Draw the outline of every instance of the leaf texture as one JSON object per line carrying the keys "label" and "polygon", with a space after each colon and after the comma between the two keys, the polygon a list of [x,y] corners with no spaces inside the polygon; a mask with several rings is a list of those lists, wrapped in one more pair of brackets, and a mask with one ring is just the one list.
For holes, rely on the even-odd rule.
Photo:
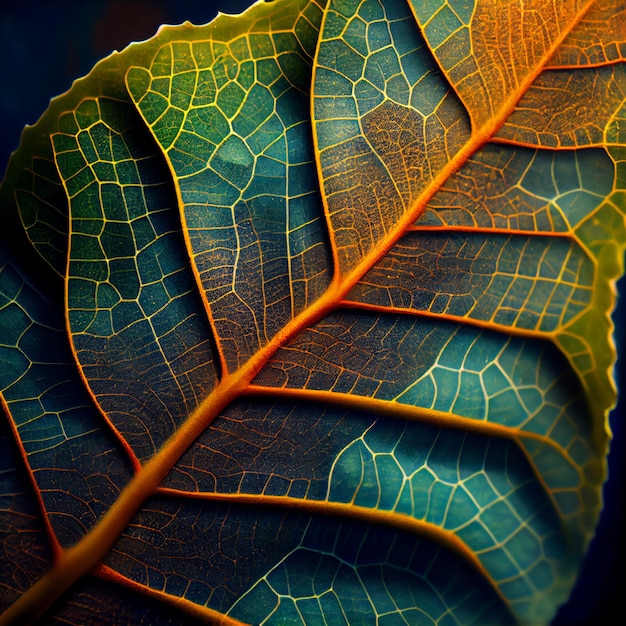
{"label": "leaf texture", "polygon": [[239,17],[222,15],[206,26],[163,27],[154,38],[111,55],[52,104],[36,126],[27,128],[0,190],[3,221],[0,272],[0,391],[2,442],[1,623],[334,624],[547,624],[568,597],[599,516],[609,434],[607,415],[615,400],[611,314],[625,249],[626,169],[626,9],[621,2],[417,2],[401,0],[280,0],[257,3]]}

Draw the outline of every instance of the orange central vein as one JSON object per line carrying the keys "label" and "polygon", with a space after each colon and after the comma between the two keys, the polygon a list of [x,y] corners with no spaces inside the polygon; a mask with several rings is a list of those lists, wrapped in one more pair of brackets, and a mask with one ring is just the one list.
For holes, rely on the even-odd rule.
{"label": "orange central vein", "polygon": [[[385,240],[371,250],[349,274],[342,276],[338,270],[325,294],[292,320],[236,372],[226,375],[216,387],[122,491],[118,499],[90,532],[72,547],[64,551],[49,571],[0,616],[0,626],[14,625],[23,626],[43,615],[66,590],[95,567],[109,551],[148,497],[154,494],[162,481],[181,456],[222,411],[246,389],[254,377],[273,354],[306,327],[319,320],[340,305],[350,290],[395,244],[420,215],[432,197],[443,185],[475,152],[492,138],[510,115],[521,97],[541,72],[554,51],[595,1],[590,0],[554,42],[536,67],[502,105],[495,116],[474,131],[469,140],[440,171],[429,186],[397,223]],[[316,155],[319,163],[319,154],[316,147]],[[179,198],[181,193],[176,185]]]}

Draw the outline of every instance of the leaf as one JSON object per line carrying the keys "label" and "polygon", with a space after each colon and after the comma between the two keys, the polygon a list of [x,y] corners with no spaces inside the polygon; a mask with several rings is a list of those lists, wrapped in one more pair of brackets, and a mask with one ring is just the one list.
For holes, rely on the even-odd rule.
{"label": "leaf", "polygon": [[256,4],[240,17],[222,15],[207,26],[163,27],[154,38],[111,55],[52,104],[36,126],[27,128],[0,190],[3,222],[0,273],[0,384],[3,419],[1,623],[240,623],[413,623],[472,624],[547,623],[568,597],[599,516],[609,433],[606,414],[616,400],[611,370],[615,357],[610,318],[624,255],[626,77],[624,71],[626,9],[615,1],[547,3],[423,3],[394,0],[280,0]]}

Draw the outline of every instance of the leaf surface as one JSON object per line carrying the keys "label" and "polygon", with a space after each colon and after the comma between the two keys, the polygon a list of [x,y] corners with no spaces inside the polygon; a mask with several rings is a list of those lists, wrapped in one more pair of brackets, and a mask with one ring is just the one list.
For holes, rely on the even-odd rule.
{"label": "leaf surface", "polygon": [[610,318],[625,248],[625,8],[615,1],[547,3],[418,3],[395,0],[280,0],[256,4],[240,17],[221,15],[211,25],[163,27],[154,38],[110,56],[53,103],[36,126],[27,128],[0,190],[3,225],[0,280],[0,385],[6,455],[3,459],[2,623],[85,623],[111,609],[107,623],[385,623],[480,624],[547,623],[568,596],[600,512],[608,439],[607,413],[616,399],[611,370],[615,357]]}

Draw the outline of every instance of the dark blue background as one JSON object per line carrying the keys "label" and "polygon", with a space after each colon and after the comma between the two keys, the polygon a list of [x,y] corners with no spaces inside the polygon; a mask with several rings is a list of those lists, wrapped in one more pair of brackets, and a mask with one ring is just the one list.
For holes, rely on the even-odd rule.
{"label": "dark blue background", "polygon": [[[10,153],[17,148],[21,130],[25,124],[33,124],[47,107],[49,98],[67,90],[74,79],[86,74],[97,61],[115,49],[120,50],[132,41],[146,39],[153,35],[161,23],[177,24],[187,20],[198,25],[211,21],[218,9],[235,14],[250,4],[250,0],[92,0],[83,1],[13,3],[0,10],[0,58],[3,62],[0,72],[0,172],[4,172]],[[622,622],[617,616],[624,612],[621,608],[619,579],[624,571],[626,518],[625,507],[626,485],[626,434],[623,401],[611,416],[614,440],[609,461],[609,480],[605,488],[605,506],[596,535],[578,583],[570,600],[562,609],[554,623],[559,626],[603,626]],[[626,356],[626,343],[624,339],[624,323],[626,304],[623,297],[614,316],[618,329],[617,341],[622,354]],[[619,380],[624,381],[626,366],[618,362],[617,371]],[[626,281],[622,280],[621,291],[626,293]]]}

